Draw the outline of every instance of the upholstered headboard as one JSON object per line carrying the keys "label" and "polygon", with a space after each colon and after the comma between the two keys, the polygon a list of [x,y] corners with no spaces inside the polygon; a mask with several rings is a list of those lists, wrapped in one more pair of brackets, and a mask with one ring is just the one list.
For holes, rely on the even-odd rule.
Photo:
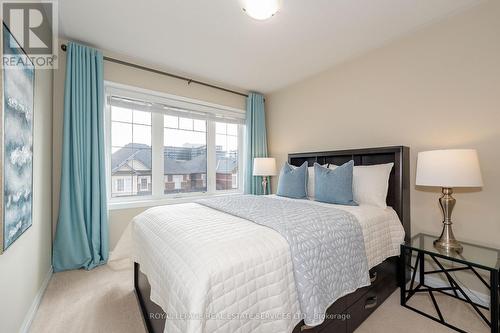
{"label": "upholstered headboard", "polygon": [[409,240],[411,236],[410,219],[410,203],[409,158],[409,148],[404,146],[396,146],[394,147],[387,147],[356,149],[331,151],[300,153],[293,153],[288,155],[288,161],[291,165],[300,166],[306,161],[310,167],[316,162],[320,164],[332,163],[330,164],[340,165],[350,160],[354,160],[355,165],[368,165],[388,163],[393,162],[394,166],[390,174],[387,200],[387,204],[393,208],[397,213],[403,225],[406,234],[405,239]]}

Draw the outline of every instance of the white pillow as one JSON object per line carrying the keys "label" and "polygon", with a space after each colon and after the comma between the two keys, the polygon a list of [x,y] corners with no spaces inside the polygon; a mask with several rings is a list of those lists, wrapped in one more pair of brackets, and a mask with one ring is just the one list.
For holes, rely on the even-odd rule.
{"label": "white pillow", "polygon": [[[314,166],[310,167],[308,167],[308,176],[307,191],[307,195],[309,199],[314,200],[315,194],[315,186],[314,181],[315,177],[314,170]],[[328,167],[328,164],[324,164],[323,167]]]}
{"label": "white pillow", "polygon": [[[395,163],[388,163],[386,164],[381,164],[365,166],[354,166],[353,173],[353,195],[354,201],[360,205],[370,205],[385,208],[387,207],[386,200],[387,196],[389,179],[390,173]],[[335,169],[335,165],[330,164],[329,168]]]}

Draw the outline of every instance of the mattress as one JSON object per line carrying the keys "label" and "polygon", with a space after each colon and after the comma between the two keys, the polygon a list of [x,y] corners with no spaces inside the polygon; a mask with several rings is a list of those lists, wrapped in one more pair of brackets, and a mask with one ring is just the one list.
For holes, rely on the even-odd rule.
{"label": "mattress", "polygon": [[[301,320],[289,246],[283,237],[273,230],[243,219],[194,203],[154,207],[137,216],[132,223],[132,235],[134,244],[133,259],[141,265],[141,270],[146,274],[151,285],[151,299],[161,307],[166,314],[165,332],[173,333],[250,332],[263,332],[290,333]],[[341,206],[310,201],[310,204],[339,208],[352,213],[358,220],[362,228],[369,267],[373,267],[389,257],[399,254],[399,244],[404,240],[404,232],[396,213],[390,208],[385,209],[369,206]]]}

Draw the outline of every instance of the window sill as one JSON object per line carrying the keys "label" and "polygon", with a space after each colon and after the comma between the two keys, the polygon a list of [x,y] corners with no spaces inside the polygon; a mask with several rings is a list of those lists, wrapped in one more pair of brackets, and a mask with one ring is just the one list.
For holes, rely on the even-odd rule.
{"label": "window sill", "polygon": [[138,208],[145,208],[157,206],[166,205],[185,203],[193,202],[193,201],[206,198],[223,196],[239,194],[243,193],[240,191],[226,191],[222,192],[209,194],[195,193],[197,194],[186,194],[175,197],[155,198],[150,197],[146,199],[137,200],[131,199],[114,200],[110,200],[108,204],[108,211],[129,209]]}

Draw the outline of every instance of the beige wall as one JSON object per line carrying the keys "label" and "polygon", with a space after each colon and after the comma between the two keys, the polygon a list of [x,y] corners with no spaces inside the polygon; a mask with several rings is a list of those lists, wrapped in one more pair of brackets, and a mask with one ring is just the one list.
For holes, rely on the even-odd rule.
{"label": "beige wall", "polygon": [[[104,80],[129,85],[175,95],[196,99],[240,109],[245,109],[245,97],[194,84],[189,85],[184,81],[105,61],[104,66]],[[62,136],[63,112],[63,103],[66,54],[61,52],[59,60],[59,70],[55,71],[54,84],[54,106],[53,133],[54,145],[53,160],[54,164],[53,171],[54,198],[53,202],[54,216],[53,220],[54,230],[57,222],[57,216],[59,201]],[[110,248],[113,249],[127,225],[134,216],[142,212],[146,208],[136,208],[134,209],[114,210],[110,211],[109,221],[110,233]],[[142,64],[140,61],[104,51],[104,55],[151,67],[147,64]],[[68,41],[60,40],[61,44]]]}
{"label": "beige wall", "polygon": [[0,256],[0,332],[18,332],[42,286],[46,280],[51,269],[51,196],[52,132],[52,84],[53,76],[51,70],[37,70],[35,74],[34,140],[33,175],[33,225],[14,243]]}
{"label": "beige wall", "polygon": [[441,215],[437,202],[439,191],[415,189],[415,165],[417,152],[436,148],[476,148],[479,153],[485,186],[481,191],[461,191],[455,195],[457,203],[454,213],[454,229],[458,239],[500,247],[500,133],[500,1],[492,1],[424,29],[301,82],[267,96],[267,118],[270,153],[282,162],[286,160],[286,153],[395,145],[411,146],[411,197],[412,233],[425,232],[439,234],[441,226]]}

